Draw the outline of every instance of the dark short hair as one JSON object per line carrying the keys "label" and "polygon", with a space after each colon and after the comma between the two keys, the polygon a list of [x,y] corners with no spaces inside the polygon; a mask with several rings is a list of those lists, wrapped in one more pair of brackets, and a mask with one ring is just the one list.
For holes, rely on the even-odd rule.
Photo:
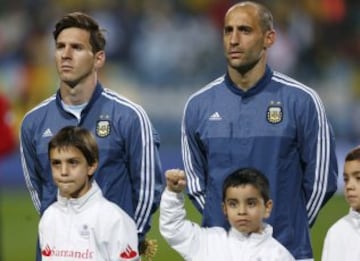
{"label": "dark short hair", "polygon": [[354,148],[349,151],[345,158],[345,162],[350,161],[359,160],[360,162],[360,146],[358,146]]}
{"label": "dark short hair", "polygon": [[273,30],[274,28],[273,16],[270,10],[265,6],[262,4],[258,3],[256,4],[258,7],[259,19],[262,30],[265,32],[269,30]]}
{"label": "dark short hair", "polygon": [[95,137],[91,133],[91,132],[86,129],[80,127],[74,126],[68,126],[63,128],[52,138],[48,144],[48,155],[50,159],[50,151],[54,149],[58,149],[59,150],[64,149],[70,147],[74,147],[81,151],[89,165],[92,166],[99,160],[99,153],[98,148]]}
{"label": "dark short hair", "polygon": [[64,15],[56,24],[53,33],[54,40],[56,41],[61,31],[68,28],[74,28],[72,27],[83,29],[89,32],[90,36],[90,44],[92,47],[93,54],[94,53],[105,49],[106,41],[104,34],[104,30],[100,28],[99,24],[90,16],[84,13],[80,12],[74,12]]}
{"label": "dark short hair", "polygon": [[223,185],[223,201],[225,201],[227,189],[230,187],[237,187],[243,185],[251,185],[258,189],[265,203],[270,199],[270,195],[269,182],[266,176],[258,170],[254,168],[243,168],[235,171],[225,178]]}

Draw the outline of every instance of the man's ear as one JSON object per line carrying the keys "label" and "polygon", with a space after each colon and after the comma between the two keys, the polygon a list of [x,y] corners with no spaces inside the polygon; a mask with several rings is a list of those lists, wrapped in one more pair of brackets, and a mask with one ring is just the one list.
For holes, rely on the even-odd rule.
{"label": "man's ear", "polygon": [[98,51],[95,55],[95,68],[98,69],[102,67],[105,63],[106,58],[105,51],[101,50],[102,51]]}
{"label": "man's ear", "polygon": [[272,46],[274,43],[276,39],[276,34],[275,30],[269,30],[265,32],[264,44],[264,48],[265,50]]}

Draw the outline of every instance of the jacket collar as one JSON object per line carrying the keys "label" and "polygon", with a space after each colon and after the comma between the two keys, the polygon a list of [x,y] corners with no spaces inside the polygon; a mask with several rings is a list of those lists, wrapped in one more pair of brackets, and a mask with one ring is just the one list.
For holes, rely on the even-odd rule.
{"label": "jacket collar", "polygon": [[230,228],[229,235],[230,237],[234,237],[240,241],[248,241],[249,245],[251,245],[255,246],[260,244],[267,239],[267,238],[272,237],[273,229],[271,225],[264,223],[264,228],[262,232],[258,233],[253,233],[247,234],[240,232],[233,227]]}
{"label": "jacket collar", "polygon": [[349,215],[352,220],[354,224],[357,229],[360,229],[360,213],[351,208],[349,212]]}
{"label": "jacket collar", "polygon": [[271,80],[271,78],[273,74],[273,72],[268,65],[267,65],[265,69],[265,73],[264,74],[257,83],[246,91],[239,89],[230,77],[229,73],[227,72],[225,76],[225,83],[228,88],[234,93],[243,97],[244,98],[249,97],[255,95],[263,90]]}
{"label": "jacket collar", "polygon": [[58,190],[57,198],[59,205],[63,208],[70,208],[76,212],[81,212],[84,207],[87,203],[88,202],[96,198],[101,196],[101,191],[98,185],[95,180],[93,180],[91,186],[90,190],[87,192],[82,196],[78,198],[72,198],[68,199],[64,197],[61,196]]}
{"label": "jacket collar", "polygon": [[[100,96],[103,90],[103,88],[99,81],[97,83],[95,89],[92,95],[90,100],[87,105],[83,110],[81,114],[81,115],[85,115],[90,109],[95,102]],[[65,111],[62,105],[61,100],[62,100],[61,97],[60,90],[59,88],[56,94],[56,102],[57,106],[63,114],[72,116],[73,115],[66,111]]]}

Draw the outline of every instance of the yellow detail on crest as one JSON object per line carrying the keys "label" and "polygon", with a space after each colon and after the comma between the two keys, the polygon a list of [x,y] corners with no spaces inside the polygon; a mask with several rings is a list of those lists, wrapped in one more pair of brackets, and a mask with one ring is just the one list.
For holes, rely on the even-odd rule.
{"label": "yellow detail on crest", "polygon": [[269,123],[276,124],[281,122],[283,118],[283,116],[282,107],[278,106],[269,106],[267,112],[267,119]]}
{"label": "yellow detail on crest", "polygon": [[96,128],[96,132],[97,136],[101,137],[105,137],[109,135],[110,133],[110,122],[107,120],[101,120],[97,122]]}

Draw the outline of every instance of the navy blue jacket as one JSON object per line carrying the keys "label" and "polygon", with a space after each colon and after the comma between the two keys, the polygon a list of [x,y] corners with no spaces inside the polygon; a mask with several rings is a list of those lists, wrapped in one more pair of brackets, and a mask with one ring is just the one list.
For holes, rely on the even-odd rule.
{"label": "navy blue jacket", "polygon": [[325,114],[324,106],[315,91],[294,80],[267,67],[264,75],[257,84],[245,92],[236,87],[228,75],[218,78],[191,96],[185,106],[182,128],[182,154],[188,183],[187,188],[189,196],[197,208],[203,215],[203,226],[228,226],[227,222],[222,212],[222,184],[225,177],[232,172],[242,167],[253,167],[259,169],[268,177],[274,206],[271,216],[267,221],[274,227],[274,236],[298,259],[312,258],[309,230],[321,208],[335,192],[337,188],[337,174],[338,170],[333,133]]}
{"label": "navy blue jacket", "polygon": [[41,103],[25,115],[21,128],[21,153],[23,170],[26,184],[34,204],[40,215],[55,200],[57,190],[52,178],[48,155],[48,141],[63,127],[69,125],[81,126],[91,131],[96,138],[99,148],[99,165],[95,177],[106,198],[115,203],[128,213],[134,219],[138,229],[140,240],[150,228],[151,216],[158,208],[161,194],[164,185],[158,149],[160,143],[159,136],[153,128],[147,115],[143,108],[112,91],[104,88],[98,83],[91,99],[82,112],[80,121],[72,114],[64,110],[59,91],[54,95]]}

